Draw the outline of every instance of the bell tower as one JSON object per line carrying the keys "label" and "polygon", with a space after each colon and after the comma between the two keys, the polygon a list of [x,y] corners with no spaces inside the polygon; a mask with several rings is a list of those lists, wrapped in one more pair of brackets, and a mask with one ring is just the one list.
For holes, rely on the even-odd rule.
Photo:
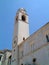
{"label": "bell tower", "polygon": [[18,51],[18,45],[21,44],[22,40],[23,42],[28,36],[29,38],[29,29],[28,16],[25,10],[26,9],[21,8],[17,11],[15,19],[14,30],[13,41],[12,48],[13,46],[12,53],[12,65],[18,65],[18,54],[19,56]]}
{"label": "bell tower", "polygon": [[29,36],[29,25],[28,20],[28,16],[26,12],[23,8],[22,8],[18,10],[15,18],[15,22],[14,33],[14,38],[17,37],[17,43],[18,45],[25,39]]}

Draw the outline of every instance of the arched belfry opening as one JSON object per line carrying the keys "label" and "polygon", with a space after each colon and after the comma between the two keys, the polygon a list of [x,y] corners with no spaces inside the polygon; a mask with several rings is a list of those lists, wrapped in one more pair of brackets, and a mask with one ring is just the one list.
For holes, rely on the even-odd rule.
{"label": "arched belfry opening", "polygon": [[26,16],[24,15],[22,15],[22,21],[26,21]]}

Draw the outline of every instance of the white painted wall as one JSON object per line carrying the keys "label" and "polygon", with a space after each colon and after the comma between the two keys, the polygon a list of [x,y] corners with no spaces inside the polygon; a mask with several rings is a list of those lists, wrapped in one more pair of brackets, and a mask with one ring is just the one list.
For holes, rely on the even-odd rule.
{"label": "white painted wall", "polygon": [[[20,61],[19,65],[21,65],[21,63],[25,64],[29,63],[27,64],[32,64],[33,57],[34,58],[38,59],[37,60],[37,64],[40,65],[49,65],[49,43],[47,43],[46,36],[46,34],[49,34],[49,24],[46,24],[46,25],[33,34],[24,42],[19,46],[19,51],[21,51],[21,46],[23,51],[24,56],[22,57],[23,58],[19,57]],[[23,46],[23,47],[22,48],[22,46]],[[20,52],[19,53],[20,55]]]}
{"label": "white painted wall", "polygon": [[[20,9],[18,12],[16,16],[17,17],[18,15],[18,21],[14,21],[16,22],[14,26],[14,32],[13,37],[13,41],[12,48],[13,46],[12,53],[12,65],[15,65],[13,64],[18,65],[19,61],[18,62],[19,55],[18,57],[19,53],[18,55],[19,51],[18,50],[18,45],[23,41],[23,37],[25,37],[25,40],[29,35],[29,30],[28,17],[24,11],[23,8],[20,13]],[[26,17],[26,21],[22,21],[22,18],[21,20],[22,15],[25,15]],[[16,40],[16,43],[13,42]],[[14,50],[15,50],[15,51],[14,52]]]}

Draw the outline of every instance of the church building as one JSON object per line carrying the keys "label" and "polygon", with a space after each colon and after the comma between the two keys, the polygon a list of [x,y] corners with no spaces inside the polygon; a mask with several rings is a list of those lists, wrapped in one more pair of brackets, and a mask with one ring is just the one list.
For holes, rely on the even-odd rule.
{"label": "church building", "polygon": [[25,9],[21,8],[17,11],[15,18],[14,31],[13,35],[13,39],[12,43],[13,41],[12,46],[12,56],[11,65],[49,65],[49,22],[42,27],[33,34],[29,35],[29,28],[28,15]]}
{"label": "church building", "polygon": [[0,50],[0,65],[11,65],[11,61],[12,59],[11,56],[12,58],[11,54],[11,50],[5,49],[4,50]]}
{"label": "church building", "polygon": [[42,27],[38,30],[37,31],[30,35],[29,34],[29,26],[28,15],[25,9],[24,8],[20,8],[17,12],[15,17],[14,30],[12,44],[12,51],[7,49],[4,50],[0,50],[0,65],[49,65],[49,22]]}

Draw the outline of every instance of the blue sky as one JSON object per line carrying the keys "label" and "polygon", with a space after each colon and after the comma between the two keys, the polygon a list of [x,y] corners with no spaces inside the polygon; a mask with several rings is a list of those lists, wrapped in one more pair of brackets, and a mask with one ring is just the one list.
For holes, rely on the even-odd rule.
{"label": "blue sky", "polygon": [[14,24],[14,20],[17,10],[22,7],[25,8],[29,16],[29,24],[30,34],[34,33],[36,31],[49,21],[49,0],[0,0],[0,49],[2,50],[3,49],[7,49],[5,48],[10,49],[12,49],[12,42],[13,34]]}

